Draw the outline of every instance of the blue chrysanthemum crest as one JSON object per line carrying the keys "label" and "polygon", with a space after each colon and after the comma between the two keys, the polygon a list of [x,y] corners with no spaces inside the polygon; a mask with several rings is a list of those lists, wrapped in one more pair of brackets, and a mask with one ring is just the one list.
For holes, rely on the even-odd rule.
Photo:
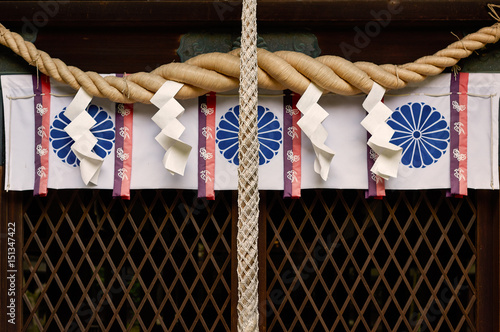
{"label": "blue chrysanthemum crest", "polygon": [[403,164],[412,168],[424,168],[438,161],[445,153],[448,147],[450,139],[449,126],[444,116],[433,107],[422,102],[410,102],[396,109],[387,122],[395,132],[390,142],[403,148],[402,158],[401,160]]}
{"label": "blue chrysanthemum crest", "polygon": [[[93,149],[94,152],[103,159],[110,154],[114,144],[115,134],[114,125],[111,117],[100,107],[92,104],[87,107],[87,111],[94,119],[96,123],[90,130],[93,135],[97,138],[97,142]],[[64,114],[66,107],[60,113],[56,115],[54,120],[50,128],[50,142],[53,150],[60,159],[65,163],[74,167],[79,166],[80,162],[74,153],[71,148],[74,142],[72,138],[68,135],[64,129],[71,122]]]}
{"label": "blue chrysanthemum crest", "polygon": [[[282,129],[277,117],[269,109],[262,106],[258,106],[258,126],[259,154],[259,165],[263,165],[269,163],[273,157],[277,155],[282,143]],[[239,125],[238,121],[239,113],[239,106],[235,106],[222,116],[216,131],[216,143],[222,155],[231,163],[239,166],[238,149],[238,135]]]}

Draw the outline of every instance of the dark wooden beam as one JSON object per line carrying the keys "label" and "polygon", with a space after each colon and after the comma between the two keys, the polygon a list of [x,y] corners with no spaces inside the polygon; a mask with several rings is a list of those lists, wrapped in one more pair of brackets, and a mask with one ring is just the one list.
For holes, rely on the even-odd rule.
{"label": "dark wooden beam", "polygon": [[[0,1],[0,22],[15,31],[37,32],[36,46],[53,56],[84,70],[91,70],[103,73],[149,71],[160,65],[180,60],[176,53],[182,35],[186,32],[216,29],[238,33],[240,29],[241,1],[204,0],[136,1]],[[426,0],[385,1],[375,0],[336,1],[314,0],[297,1],[277,0],[263,0],[258,2],[259,31],[289,30],[299,27],[307,29],[316,35],[323,55],[338,55],[354,61],[370,61],[378,64],[387,63],[400,64],[413,61],[419,57],[431,54],[445,47],[456,39],[451,32],[461,36],[464,29],[471,31],[495,22],[488,14],[487,1],[465,0],[432,1]],[[0,47],[0,53],[9,54],[6,48]],[[368,35],[369,39],[361,40],[360,34]]]}
{"label": "dark wooden beam", "polygon": [[[189,23],[195,26],[202,26],[209,22],[215,26],[224,26],[231,23],[239,23],[241,14],[241,1],[207,0],[114,1],[87,0],[83,1],[0,1],[0,23],[15,22],[32,22],[40,27],[47,25],[54,26],[88,26],[92,25],[125,26],[167,26],[174,27],[181,23]],[[258,20],[264,22],[288,26],[289,22],[306,25],[317,24],[342,24],[384,19],[384,13],[390,12],[390,21],[405,24],[436,24],[453,21],[465,23],[491,20],[488,14],[487,4],[495,1],[471,0],[450,0],[446,1],[428,0],[335,0],[310,0],[300,1],[278,0],[260,0],[258,4]]]}
{"label": "dark wooden beam", "polygon": [[[159,66],[174,61],[181,61],[176,53],[182,34],[192,31],[187,25],[182,28],[164,30],[144,27],[132,28],[128,27],[118,28],[107,27],[102,29],[69,27],[65,28],[45,28],[39,31],[35,45],[55,58],[59,58],[68,64],[78,67],[85,71],[89,70],[105,73],[150,71]],[[380,64],[388,63],[399,64],[413,61],[419,57],[432,54],[445,47],[457,39],[449,31],[463,36],[461,28],[453,29],[449,27],[436,28],[410,28],[398,27],[390,25],[380,30],[378,34],[359,43],[359,31],[365,29],[365,25],[357,25],[346,28],[313,28],[309,30],[317,36],[322,55],[336,55],[355,61],[368,61]],[[0,46],[0,52],[6,55],[13,53],[5,47]],[[355,50],[350,52],[350,47]]]}

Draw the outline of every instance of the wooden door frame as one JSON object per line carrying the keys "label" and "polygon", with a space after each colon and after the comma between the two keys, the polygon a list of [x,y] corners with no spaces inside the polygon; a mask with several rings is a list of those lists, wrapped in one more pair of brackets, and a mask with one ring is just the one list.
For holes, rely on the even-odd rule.
{"label": "wooden door frame", "polygon": [[500,319],[499,315],[500,309],[500,292],[499,263],[500,259],[499,252],[500,235],[499,228],[499,208],[500,206],[498,190],[493,191],[479,190],[477,193],[477,266],[477,291],[478,295],[477,312],[477,323],[478,331],[500,331]]}
{"label": "wooden door frame", "polygon": [[[125,34],[140,27],[142,33],[158,36],[168,34],[169,41],[163,45],[161,39],[155,46],[164,53],[153,57],[146,65],[153,66],[161,60],[164,64],[175,59],[175,49],[179,35],[195,27],[202,28],[208,25],[221,28],[239,28],[241,1],[197,0],[158,1],[152,2],[107,1],[89,0],[59,5],[57,15],[51,16],[46,28],[47,34],[41,34],[37,46],[51,53],[51,49],[61,52],[60,41],[51,39],[51,34],[69,27],[76,38],[69,43],[80,43],[101,35],[108,29]],[[387,1],[359,0],[347,2],[316,0],[305,2],[261,0],[259,4],[258,13],[262,26],[279,29],[293,20],[297,26],[310,28],[316,33],[325,54],[333,54],[338,48],[338,42],[332,42],[332,31],[340,29],[340,36],[353,36],[352,27],[362,25],[375,19],[371,11],[378,12],[387,8]],[[498,191],[478,190],[477,195],[477,241],[478,279],[477,326],[479,331],[499,331],[500,294],[499,251],[500,235],[499,226],[500,203]],[[443,47],[442,40],[452,42],[456,38],[449,34],[450,28],[489,26],[492,22],[487,13],[486,4],[492,1],[456,0],[444,2],[420,0],[410,0],[402,3],[406,11],[392,18],[395,26],[431,37],[432,42],[421,46],[422,55],[430,54],[437,43]],[[16,291],[22,288],[22,259],[21,254],[23,237],[22,194],[18,192],[4,192],[4,169],[0,162],[0,300],[2,306],[8,301],[7,266],[8,222],[16,223]],[[39,1],[1,1],[0,6],[0,23],[19,27],[41,13],[50,14],[40,6]],[[69,64],[74,64],[98,71],[107,72],[107,65],[145,70],[144,64],[138,64],[134,54],[124,57],[124,63],[95,63],[95,48],[106,47],[106,40],[91,43],[88,49],[69,58],[56,54]],[[10,325],[2,307],[0,323],[0,331],[19,331],[22,324]],[[260,265],[261,286],[258,291],[265,296],[265,256]],[[398,49],[394,56],[405,62],[412,51]],[[15,319],[22,317],[22,295],[18,293],[15,298],[18,305]],[[260,252],[266,253],[265,235],[259,241]],[[385,61],[383,54],[374,54],[373,62]],[[260,330],[265,331],[265,317],[261,314]],[[223,17],[216,9],[217,5],[222,5]],[[449,11],[449,6],[455,6],[454,11]],[[233,207],[233,218],[238,210]],[[233,291],[232,302],[237,299]],[[266,209],[261,202],[261,211]],[[266,220],[261,218],[261,227]],[[185,11],[186,6],[190,7],[190,11]],[[234,330],[236,320],[232,324]],[[282,14],[276,17],[278,11]]]}

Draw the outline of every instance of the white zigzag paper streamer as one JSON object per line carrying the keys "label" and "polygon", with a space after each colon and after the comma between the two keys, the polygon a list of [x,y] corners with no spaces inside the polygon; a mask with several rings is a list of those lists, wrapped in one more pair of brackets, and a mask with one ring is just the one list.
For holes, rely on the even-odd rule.
{"label": "white zigzag paper streamer", "polygon": [[297,103],[297,108],[301,111],[303,115],[297,124],[311,141],[316,156],[314,164],[314,171],[320,175],[323,180],[327,180],[331,163],[335,153],[324,143],[328,135],[327,130],[323,127],[322,122],[329,114],[317,103],[323,92],[318,86],[311,82],[306,90]]}
{"label": "white zigzag paper streamer", "polygon": [[396,178],[402,152],[402,148],[389,142],[395,131],[385,122],[393,112],[381,101],[385,93],[385,89],[376,83],[374,83],[370,92],[363,103],[363,107],[369,114],[361,121],[361,125],[372,135],[367,143],[379,156],[370,170],[375,174],[387,180],[391,177]]}
{"label": "white zigzag paper streamer", "polygon": [[92,150],[97,142],[97,138],[89,131],[97,122],[85,111],[92,98],[83,88],[80,88],[76,95],[63,114],[71,121],[64,129],[74,141],[74,144],[70,147],[80,161],[80,169],[83,182],[87,185],[92,184],[97,185],[100,170],[104,159],[100,157]]}
{"label": "white zigzag paper streamer", "polygon": [[158,142],[166,151],[163,160],[164,167],[173,174],[177,174],[184,175],[184,173],[191,147],[190,145],[182,142],[179,138],[186,128],[180,122],[177,117],[183,113],[185,109],[174,99],[175,94],[179,91],[183,84],[173,81],[166,81],[151,99],[151,103],[158,107],[159,111],[151,118],[162,130],[155,138]]}

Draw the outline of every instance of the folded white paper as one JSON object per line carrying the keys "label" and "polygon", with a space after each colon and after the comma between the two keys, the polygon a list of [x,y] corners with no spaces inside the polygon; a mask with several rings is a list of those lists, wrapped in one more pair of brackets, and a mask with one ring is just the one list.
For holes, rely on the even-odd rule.
{"label": "folded white paper", "polygon": [[322,123],[329,114],[317,103],[323,91],[313,83],[312,81],[297,103],[297,108],[302,112],[303,116],[297,123],[304,133],[310,139],[313,146],[316,157],[314,163],[314,171],[319,174],[325,182],[328,178],[331,163],[335,154],[325,143],[328,136],[327,130],[323,127]]}
{"label": "folded white paper", "polygon": [[173,174],[178,174],[183,175],[191,149],[190,145],[185,143],[179,139],[182,134],[186,129],[177,118],[184,112],[184,107],[177,102],[174,98],[178,91],[182,88],[183,84],[173,81],[166,81],[151,99],[150,102],[159,108],[158,112],[151,119],[162,129],[155,139],[166,151],[162,160],[165,168]]}
{"label": "folded white paper", "polygon": [[92,151],[97,141],[96,137],[89,131],[97,122],[85,111],[92,98],[83,88],[80,88],[73,100],[68,106],[64,114],[71,122],[64,129],[75,142],[71,147],[72,150],[80,161],[80,170],[82,179],[85,185],[97,185],[100,172],[103,162],[103,158],[99,157],[96,153]]}
{"label": "folded white paper", "polygon": [[402,152],[402,148],[391,143],[390,141],[395,131],[385,122],[393,112],[381,101],[385,93],[385,89],[376,83],[374,83],[372,89],[363,103],[363,107],[369,114],[361,121],[361,125],[372,135],[367,144],[379,155],[370,171],[386,180],[391,177],[396,178]]}

